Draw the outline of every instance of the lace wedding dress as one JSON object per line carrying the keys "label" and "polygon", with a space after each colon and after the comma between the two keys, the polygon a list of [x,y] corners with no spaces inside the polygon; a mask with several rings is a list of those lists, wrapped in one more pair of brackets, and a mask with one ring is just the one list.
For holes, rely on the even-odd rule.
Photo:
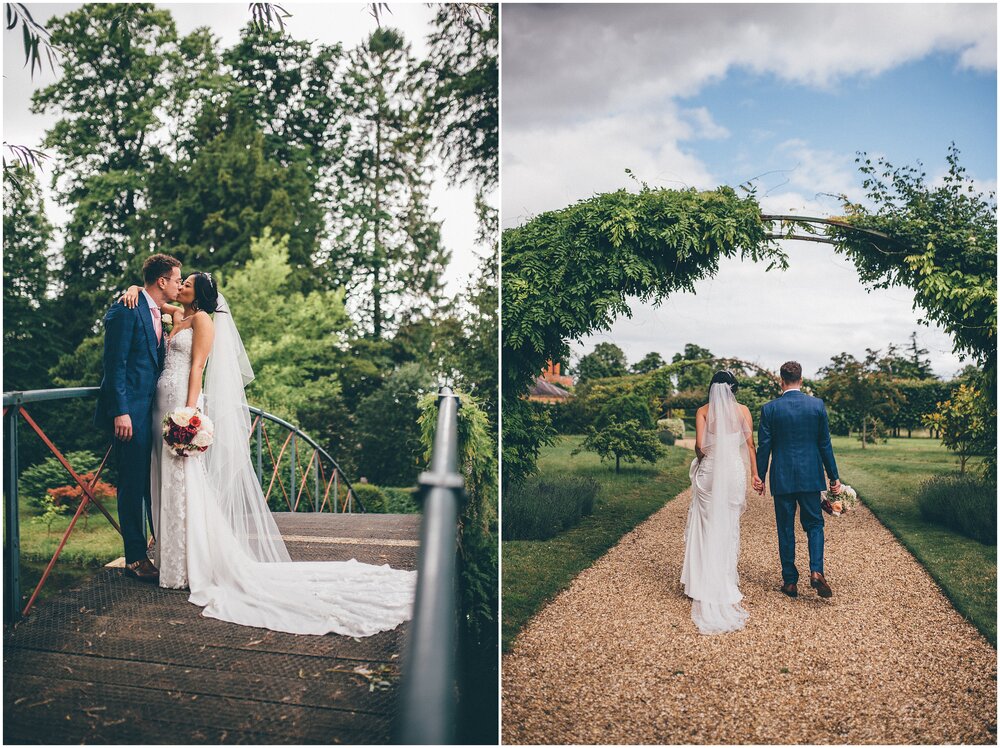
{"label": "lace wedding dress", "polygon": [[[152,497],[157,541],[155,562],[160,571],[160,587],[190,590],[190,602],[203,607],[202,615],[239,624],[298,634],[332,633],[361,637],[392,629],[411,617],[417,572],[357,562],[292,562],[267,507],[250,460],[249,445],[250,421],[242,386],[253,376],[231,317],[224,310],[216,313],[216,339],[209,359],[205,391],[205,413],[215,422],[215,443],[203,454],[178,458],[165,446],[158,426],[154,427],[152,471]],[[194,332],[188,327],[169,338],[165,363],[157,388],[154,424],[161,424],[165,414],[186,404]]]}
{"label": "lace wedding dress", "polygon": [[742,629],[749,617],[741,603],[737,566],[740,544],[740,517],[745,507],[749,458],[746,442],[750,435],[750,427],[743,418],[730,387],[716,382],[710,389],[709,408],[702,450],[706,456],[694,460],[690,468],[691,486],[691,501],[685,533],[685,551],[681,579],[686,595],[692,599],[692,619],[702,634],[724,633]]}

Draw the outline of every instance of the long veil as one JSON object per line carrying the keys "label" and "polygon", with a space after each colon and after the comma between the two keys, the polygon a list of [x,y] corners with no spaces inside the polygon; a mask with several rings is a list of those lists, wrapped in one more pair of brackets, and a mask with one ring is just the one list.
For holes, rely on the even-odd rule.
{"label": "long veil", "polygon": [[251,417],[244,389],[255,377],[227,302],[221,294],[215,316],[215,338],[205,377],[205,409],[215,428],[215,441],[205,454],[205,463],[209,484],[213,487],[218,504],[236,540],[252,559],[261,562],[286,562],[291,560],[284,542],[268,507],[251,462],[249,443],[251,428]]}
{"label": "long veil", "polygon": [[742,596],[738,586],[737,564],[740,541],[740,517],[745,506],[749,452],[746,443],[751,433],[750,426],[743,417],[731,388],[722,382],[711,385],[706,426],[702,447],[705,457],[691,463],[692,497],[685,537],[685,555],[681,580],[687,595],[692,598],[692,618],[702,633],[718,633],[737,630],[745,624],[748,615],[740,604]]}

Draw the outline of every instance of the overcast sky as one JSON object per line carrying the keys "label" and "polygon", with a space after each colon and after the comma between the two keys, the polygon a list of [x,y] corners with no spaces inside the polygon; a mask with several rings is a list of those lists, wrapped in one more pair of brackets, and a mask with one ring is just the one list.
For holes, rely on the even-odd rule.
{"label": "overcast sky", "polygon": [[[857,150],[885,156],[896,165],[923,163],[932,179],[945,173],[947,145],[953,140],[962,151],[961,162],[986,190],[996,190],[996,7],[992,5],[704,5],[504,5],[502,9],[502,224],[517,226],[531,217],[604,192],[633,186],[623,171],[628,167],[651,186],[711,188],[754,180],[765,212],[828,216],[841,212],[828,193],[864,197],[854,161]],[[696,294],[676,294],[658,308],[635,303],[633,319],[620,319],[612,330],[572,344],[576,359],[604,340],[621,346],[631,364],[652,350],[668,359],[690,341],[719,355],[742,357],[775,371],[785,359],[798,359],[809,376],[842,350],[861,357],[866,347],[884,350],[890,342],[905,344],[914,329],[937,374],[950,377],[961,365],[946,334],[936,327],[918,326],[911,293],[905,287],[866,293],[852,264],[821,243],[784,242],[792,267],[783,273],[735,260],[722,262],[716,278],[696,284]]]}
{"label": "overcast sky", "polygon": [[[431,193],[431,204],[436,210],[435,217],[442,222],[442,241],[452,252],[452,261],[445,275],[448,292],[460,293],[478,267],[478,257],[484,250],[475,248],[476,220],[474,209],[474,189],[449,187],[442,173],[437,169]],[[29,112],[31,92],[55,80],[49,69],[32,79],[24,65],[24,57],[20,34],[19,30],[4,33],[3,136],[5,142],[38,146],[46,130],[58,120],[55,115],[34,115]],[[346,50],[354,47],[377,27],[365,4],[281,2],[292,17],[286,20],[286,30],[292,37],[328,44],[342,42]],[[156,3],[170,11],[182,36],[201,26],[208,26],[220,40],[221,49],[229,47],[238,41],[240,29],[251,19],[247,2],[225,3]],[[424,58],[427,50],[426,38],[434,10],[425,5],[394,2],[383,16],[383,24],[400,29],[418,59]],[[35,20],[43,24],[50,18],[80,7],[82,3],[52,3],[32,2],[27,5]],[[47,208],[54,222],[61,226],[67,216],[48,198]],[[51,170],[46,170],[42,180],[47,188],[51,178]],[[492,203],[497,204],[498,195],[493,194]]]}

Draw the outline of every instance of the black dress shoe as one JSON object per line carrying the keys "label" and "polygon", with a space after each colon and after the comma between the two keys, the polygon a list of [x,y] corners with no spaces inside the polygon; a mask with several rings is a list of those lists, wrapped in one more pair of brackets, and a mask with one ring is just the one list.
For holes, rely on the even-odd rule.
{"label": "black dress shoe", "polygon": [[811,576],[810,583],[811,587],[817,590],[818,595],[823,598],[828,598],[832,597],[832,590],[822,574],[819,574],[815,576]]}
{"label": "black dress shoe", "polygon": [[148,558],[144,558],[126,565],[126,572],[140,581],[152,583],[158,582],[159,572]]}
{"label": "black dress shoe", "polygon": [[791,598],[796,598],[798,595],[797,583],[791,583],[783,584],[780,589],[782,593]]}

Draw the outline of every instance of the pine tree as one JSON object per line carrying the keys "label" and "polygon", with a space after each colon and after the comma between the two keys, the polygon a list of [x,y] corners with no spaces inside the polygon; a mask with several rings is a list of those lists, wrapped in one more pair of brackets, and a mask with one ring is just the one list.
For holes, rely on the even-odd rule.
{"label": "pine tree", "polygon": [[353,305],[369,332],[378,339],[406,315],[425,313],[439,303],[442,273],[450,256],[440,243],[440,224],[432,218],[428,200],[430,186],[427,174],[429,134],[418,126],[416,61],[398,30],[377,29],[350,54],[349,67],[340,91],[349,110],[350,131],[337,199],[343,210],[341,230],[329,258],[328,269],[332,282],[346,287]]}
{"label": "pine tree", "polygon": [[[3,338],[4,350],[3,391],[43,388],[50,384],[46,369],[53,364],[63,340],[51,311],[52,303],[46,296],[50,280],[49,259],[53,229],[46,217],[38,183],[31,171],[16,165],[5,168],[3,225],[4,241],[3,284]],[[13,187],[13,179],[20,185],[20,190]]]}

